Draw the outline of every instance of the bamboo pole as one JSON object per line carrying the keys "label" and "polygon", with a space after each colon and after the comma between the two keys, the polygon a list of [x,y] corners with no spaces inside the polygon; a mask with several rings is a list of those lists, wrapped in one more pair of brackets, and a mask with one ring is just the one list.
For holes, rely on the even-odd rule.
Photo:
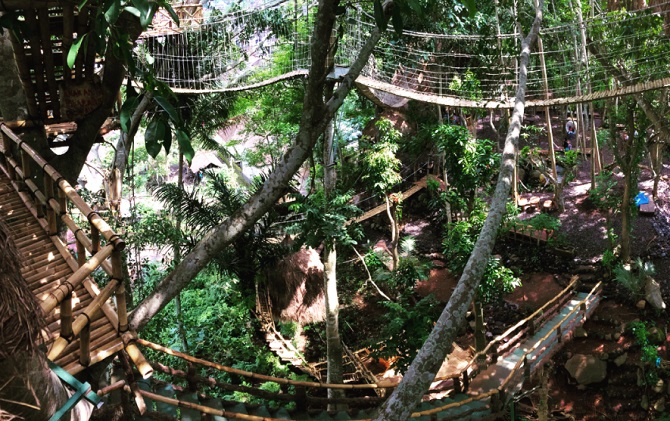
{"label": "bamboo pole", "polygon": [[115,295],[116,296],[117,310],[119,321],[118,330],[121,334],[128,330],[128,320],[125,290],[123,271],[123,261],[121,251],[114,251],[111,256],[113,275],[111,276],[119,281],[119,286]]}
{"label": "bamboo pole", "polygon": [[109,244],[104,247],[85,264],[76,271],[65,281],[59,286],[48,294],[46,298],[42,301],[41,306],[44,314],[49,314],[59,303],[63,298],[69,294],[87,277],[100,265],[100,262],[110,256],[113,250],[113,245]]}
{"label": "bamboo pole", "polygon": [[[112,294],[118,285],[116,280],[112,279],[108,285],[104,288],[72,323],[72,332],[76,338],[102,308],[102,306]],[[53,361],[58,358],[69,343],[69,339],[58,337],[53,343],[48,355],[48,358]]]}
{"label": "bamboo pole", "polygon": [[58,233],[56,212],[50,203],[53,199],[54,195],[54,189],[53,180],[46,174],[44,174],[44,180],[43,180],[45,191],[45,206],[47,214],[48,230],[47,235],[55,235]]}
{"label": "bamboo pole", "polygon": [[[552,174],[556,184],[558,184],[558,179],[556,166],[556,162],[552,124],[550,111],[550,107],[546,106],[544,107],[547,130],[550,155],[551,162]],[[537,40],[540,59],[540,65],[541,63],[545,99],[549,100],[549,87],[542,39],[539,34]],[[556,186],[555,191],[558,195],[558,189]],[[558,198],[556,198],[556,202],[558,202]]]}
{"label": "bamboo pole", "polygon": [[50,102],[53,115],[56,120],[60,120],[61,116],[59,103],[58,86],[54,71],[54,65],[53,48],[50,35],[49,20],[49,13],[47,9],[43,8],[37,10],[44,59],[44,63],[47,70],[46,75]]}
{"label": "bamboo pole", "polygon": [[60,328],[60,336],[69,339],[72,337],[72,323],[73,319],[72,310],[72,294],[70,293],[64,297],[60,305],[60,319],[61,323]]}
{"label": "bamboo pole", "polygon": [[150,363],[146,359],[138,348],[136,343],[140,340],[134,331],[128,331],[120,335],[125,346],[125,350],[133,362],[144,379],[148,378],[152,375],[154,370]]}
{"label": "bamboo pole", "polygon": [[90,350],[90,337],[91,325],[90,320],[84,325],[79,335],[80,347],[80,356],[79,361],[81,365],[85,367],[89,365],[91,361]]}

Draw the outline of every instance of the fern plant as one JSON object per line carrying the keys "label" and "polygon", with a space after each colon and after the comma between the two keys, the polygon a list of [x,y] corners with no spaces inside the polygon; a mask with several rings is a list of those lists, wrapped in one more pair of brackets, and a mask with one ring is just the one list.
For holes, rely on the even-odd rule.
{"label": "fern plant", "polygon": [[632,265],[618,265],[614,270],[614,279],[629,292],[631,297],[635,300],[642,298],[644,295],[644,290],[646,279],[655,273],[655,269],[653,263],[649,262],[644,262],[639,257]]}

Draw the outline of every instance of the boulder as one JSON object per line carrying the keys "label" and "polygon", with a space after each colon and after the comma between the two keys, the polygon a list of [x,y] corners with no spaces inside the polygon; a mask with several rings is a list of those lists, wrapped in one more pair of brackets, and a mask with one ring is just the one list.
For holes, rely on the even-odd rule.
{"label": "boulder", "polygon": [[651,277],[647,277],[645,285],[645,298],[648,303],[653,307],[660,310],[664,310],[666,307],[662,297],[660,285]]}
{"label": "boulder", "polygon": [[586,338],[588,337],[588,333],[587,332],[583,327],[579,326],[580,327],[576,327],[573,334],[573,338]]}
{"label": "boulder", "polygon": [[660,413],[665,412],[666,407],[665,405],[666,401],[664,397],[662,397],[656,401],[653,406],[653,407],[655,411]]}
{"label": "boulder", "polygon": [[629,354],[625,353],[621,355],[614,359],[614,364],[618,367],[619,367],[625,363]]}
{"label": "boulder", "polygon": [[566,362],[565,367],[571,376],[581,385],[586,385],[599,382],[605,379],[607,375],[607,363],[595,356],[592,355],[576,354]]}

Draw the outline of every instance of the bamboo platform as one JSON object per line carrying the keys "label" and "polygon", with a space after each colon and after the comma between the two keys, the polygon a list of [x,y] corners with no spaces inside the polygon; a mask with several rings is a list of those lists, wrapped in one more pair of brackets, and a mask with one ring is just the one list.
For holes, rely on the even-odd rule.
{"label": "bamboo platform", "polygon": [[[38,220],[15,190],[4,172],[0,171],[0,216],[10,228],[23,260],[22,274],[37,298],[41,300],[56,288],[64,283],[74,272],[76,263],[68,251],[62,244],[58,245],[48,236]],[[114,354],[123,348],[124,344],[117,331],[117,324],[112,322],[104,313],[98,311],[98,316],[91,321],[90,338],[90,349],[91,365]],[[91,303],[99,288],[90,279],[75,287],[72,298],[72,306],[74,319],[81,314],[84,308]],[[74,339],[55,362],[73,375],[87,368],[80,361],[80,346],[79,339]],[[59,335],[60,325],[59,308],[46,315],[44,337],[45,343],[49,348]]]}

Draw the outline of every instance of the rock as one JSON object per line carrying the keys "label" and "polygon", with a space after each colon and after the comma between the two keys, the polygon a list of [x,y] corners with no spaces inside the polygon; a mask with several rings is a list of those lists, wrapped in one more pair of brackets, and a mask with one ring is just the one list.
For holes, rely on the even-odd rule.
{"label": "rock", "polygon": [[572,377],[581,385],[586,385],[599,382],[605,379],[607,375],[607,363],[592,355],[576,354],[566,362],[565,367]]}
{"label": "rock", "polygon": [[665,399],[666,398],[662,397],[656,401],[653,405],[654,410],[660,413],[661,412],[665,412]]}
{"label": "rock", "polygon": [[621,333],[617,332],[616,331],[613,335],[613,339],[618,341],[621,337]]}
{"label": "rock", "polygon": [[646,302],[645,300],[641,300],[637,302],[636,307],[641,310],[645,308],[646,304]]}
{"label": "rock", "polygon": [[588,333],[587,332],[583,327],[579,326],[580,327],[575,328],[573,336],[575,338],[586,338],[588,337]]}
{"label": "rock", "polygon": [[599,359],[603,361],[608,361],[609,357],[609,354],[606,352],[601,352],[603,353],[599,354]]}
{"label": "rock", "polygon": [[661,379],[659,379],[655,385],[653,387],[654,392],[658,393],[662,393],[662,392],[664,388],[664,381]]}
{"label": "rock", "polygon": [[626,353],[623,354],[614,359],[614,364],[618,367],[619,367],[625,363],[627,359],[628,354]]}
{"label": "rock", "polygon": [[470,327],[473,331],[476,327],[476,323],[473,319],[473,321],[470,321],[469,324]]}
{"label": "rock", "polygon": [[607,333],[606,335],[605,333],[604,339],[608,341],[611,341],[613,337],[611,333]]}
{"label": "rock", "polygon": [[662,297],[660,285],[651,277],[647,277],[645,285],[645,298],[648,303],[653,307],[660,310],[664,310],[666,307]]}
{"label": "rock", "polygon": [[643,395],[641,399],[640,405],[645,411],[649,409],[649,398],[645,395]]}

